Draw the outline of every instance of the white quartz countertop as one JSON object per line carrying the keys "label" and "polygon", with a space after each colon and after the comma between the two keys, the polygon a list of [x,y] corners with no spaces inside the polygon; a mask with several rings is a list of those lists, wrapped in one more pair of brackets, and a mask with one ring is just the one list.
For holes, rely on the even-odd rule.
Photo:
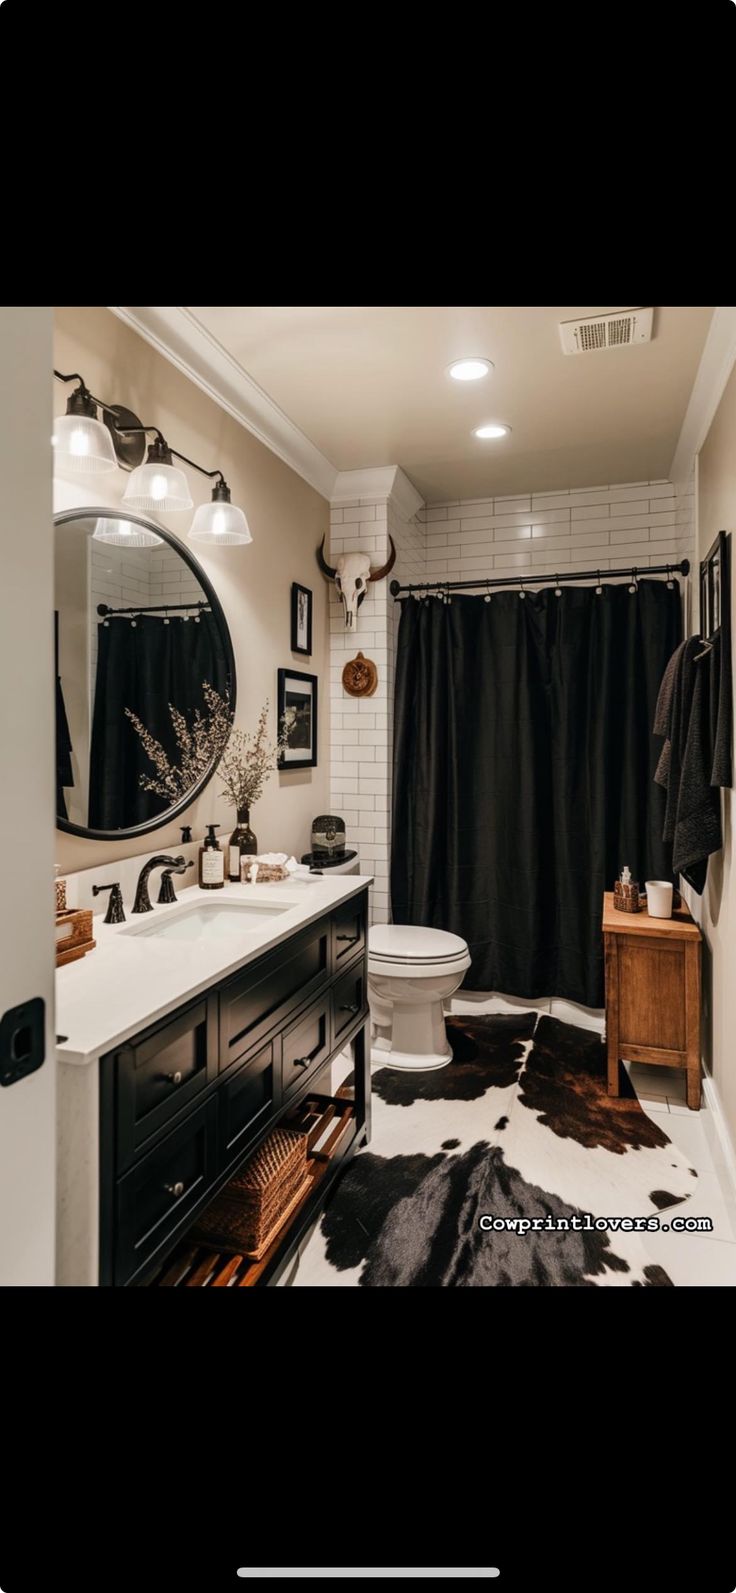
{"label": "white quartz countertop", "polygon": [[[125,924],[105,926],[101,915],[94,920],[95,949],[83,958],[56,969],[56,1055],[62,1063],[87,1064],[263,954],[372,884],[372,876],[346,875],[335,877],[312,875],[260,886],[232,884],[214,892],[194,886],[179,890],[177,905],[156,905],[150,913],[133,915],[127,907]],[[208,934],[186,942],[127,931],[147,928],[192,906],[219,907],[228,902],[268,906],[283,905],[287,910],[261,920],[245,920],[238,932],[220,939]]]}

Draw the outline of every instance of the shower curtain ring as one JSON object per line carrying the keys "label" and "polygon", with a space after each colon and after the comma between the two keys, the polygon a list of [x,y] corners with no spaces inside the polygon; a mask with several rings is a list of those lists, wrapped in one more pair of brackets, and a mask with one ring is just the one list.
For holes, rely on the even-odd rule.
{"label": "shower curtain ring", "polygon": [[446,581],[445,586],[445,601],[447,605],[451,605],[452,599],[450,592],[450,583]]}
{"label": "shower curtain ring", "polygon": [[602,595],[601,570],[600,572],[600,568],[597,572],[598,582],[595,589],[595,593],[599,596]]}
{"label": "shower curtain ring", "polygon": [[555,595],[557,598],[561,598],[562,594],[561,588],[559,582],[559,575],[560,574],[556,573],[555,578]]}
{"label": "shower curtain ring", "polygon": [[671,566],[667,563],[667,580],[666,584],[668,589],[673,589],[674,585],[673,578],[672,580]]}
{"label": "shower curtain ring", "polygon": [[484,599],[485,603],[491,603],[490,581],[489,578],[486,582],[486,586],[487,590]]}
{"label": "shower curtain ring", "polygon": [[521,600],[525,599],[526,595],[523,578],[519,577],[520,586],[520,590],[518,595]]}
{"label": "shower curtain ring", "polygon": [[631,573],[631,583],[629,587],[629,592],[633,594],[637,593],[638,589],[637,574],[638,576],[638,567],[633,567]]}

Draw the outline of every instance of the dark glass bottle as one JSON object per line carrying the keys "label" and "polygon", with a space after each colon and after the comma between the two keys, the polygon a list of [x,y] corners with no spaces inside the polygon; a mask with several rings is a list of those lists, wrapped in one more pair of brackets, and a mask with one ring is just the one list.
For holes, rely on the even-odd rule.
{"label": "dark glass bottle", "polygon": [[229,882],[239,882],[241,878],[241,856],[255,856],[258,851],[257,839],[249,824],[249,808],[237,809],[237,824],[230,837],[228,849],[229,867]]}

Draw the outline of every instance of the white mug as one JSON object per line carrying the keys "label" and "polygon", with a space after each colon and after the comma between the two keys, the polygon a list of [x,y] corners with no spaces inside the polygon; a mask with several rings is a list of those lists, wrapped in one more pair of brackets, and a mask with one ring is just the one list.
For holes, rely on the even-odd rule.
{"label": "white mug", "polygon": [[647,910],[650,917],[665,918],[671,918],[672,914],[673,890],[672,882],[660,881],[646,881]]}

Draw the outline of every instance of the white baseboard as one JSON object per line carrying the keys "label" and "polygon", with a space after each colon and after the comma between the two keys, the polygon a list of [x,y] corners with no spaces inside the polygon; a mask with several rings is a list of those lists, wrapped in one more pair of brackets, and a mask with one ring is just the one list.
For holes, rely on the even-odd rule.
{"label": "white baseboard", "polygon": [[703,1078],[702,1087],[707,1110],[701,1117],[714,1159],[730,1182],[734,1198],[736,1198],[736,1151],[714,1079],[706,1074]]}

